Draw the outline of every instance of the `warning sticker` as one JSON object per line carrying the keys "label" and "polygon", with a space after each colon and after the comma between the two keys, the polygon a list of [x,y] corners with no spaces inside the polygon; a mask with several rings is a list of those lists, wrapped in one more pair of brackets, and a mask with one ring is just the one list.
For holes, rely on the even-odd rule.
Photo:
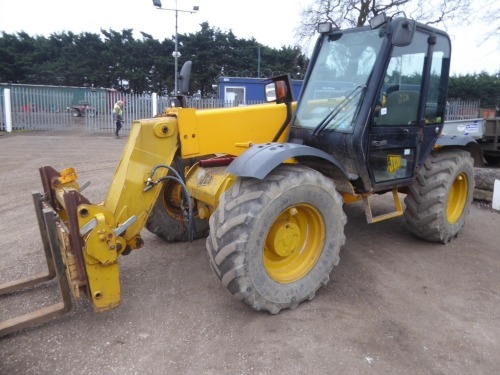
{"label": "warning sticker", "polygon": [[477,133],[479,130],[478,122],[477,121],[473,123],[471,123],[466,125],[466,132],[471,133]]}
{"label": "warning sticker", "polygon": [[205,186],[210,185],[214,178],[210,173],[203,173],[202,175],[198,177],[197,187],[198,186]]}

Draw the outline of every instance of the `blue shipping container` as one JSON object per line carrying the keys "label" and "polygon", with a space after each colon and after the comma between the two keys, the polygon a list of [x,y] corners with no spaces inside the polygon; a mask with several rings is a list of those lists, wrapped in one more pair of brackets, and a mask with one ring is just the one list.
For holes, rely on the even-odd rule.
{"label": "blue shipping container", "polygon": [[[253,78],[231,77],[219,77],[219,99],[226,101],[230,101],[239,104],[251,104],[257,102],[262,102],[266,101],[265,92],[265,85],[271,82],[270,80],[265,78]],[[301,80],[292,80],[292,88],[295,100],[297,100],[299,96],[303,81]]]}

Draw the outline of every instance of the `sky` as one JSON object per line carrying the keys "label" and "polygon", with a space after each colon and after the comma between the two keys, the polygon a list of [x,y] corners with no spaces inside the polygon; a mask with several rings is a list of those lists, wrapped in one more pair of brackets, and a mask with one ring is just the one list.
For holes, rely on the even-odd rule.
{"label": "sky", "polygon": [[[86,0],[82,1],[62,0],[0,0],[0,30],[9,33],[24,31],[31,36],[40,35],[47,36],[51,34],[70,31],[77,34],[84,32],[100,33],[101,29],[119,31],[126,29],[133,29],[135,38],[141,38],[140,31],[150,34],[155,38],[161,40],[172,37],[175,33],[175,12],[159,10],[154,7],[152,0]],[[177,25],[179,34],[195,33],[199,31],[201,22],[208,22],[211,28],[218,28],[225,32],[232,30],[236,37],[247,39],[254,38],[261,44],[276,48],[295,45],[294,33],[300,19],[300,10],[310,3],[310,0],[161,0],[164,8],[175,9],[177,4],[178,14]],[[500,72],[500,43],[498,39],[490,39],[483,43],[480,32],[486,27],[478,23],[464,27],[447,27],[452,41],[451,75],[458,75],[479,73],[483,71],[492,74]],[[194,6],[199,6],[199,12],[192,14],[179,10],[192,10]],[[489,22],[500,22],[490,18]],[[182,47],[178,48],[182,55]]]}

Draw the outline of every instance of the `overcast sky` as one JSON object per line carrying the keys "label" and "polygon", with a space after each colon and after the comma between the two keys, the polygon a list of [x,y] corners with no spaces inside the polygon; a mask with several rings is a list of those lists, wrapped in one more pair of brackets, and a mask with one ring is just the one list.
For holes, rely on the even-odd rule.
{"label": "overcast sky", "polygon": [[[133,28],[137,39],[140,31],[150,34],[157,39],[169,38],[175,34],[175,12],[157,10],[153,5],[152,0],[82,0],[78,1],[66,0],[0,0],[0,30],[9,33],[24,31],[32,36],[39,35],[47,36],[55,32],[71,31],[77,34],[84,32],[100,33],[100,29],[111,29],[116,31]],[[199,6],[199,12],[194,14],[178,12],[178,32],[182,34],[199,32],[201,22],[208,22],[210,26],[225,31],[232,30],[237,37],[247,39],[254,37],[258,42],[271,47],[279,48],[284,45],[294,45],[294,31],[299,22],[300,10],[311,1],[305,0],[177,0],[178,10],[191,10],[195,5]],[[480,34],[484,27],[478,23],[464,28],[450,27],[448,31],[452,39],[452,53],[451,74],[477,73],[485,71],[491,74],[500,72],[500,48],[498,40],[493,39],[481,44]],[[175,8],[176,0],[162,0],[163,8]],[[500,22],[497,18],[488,22]]]}

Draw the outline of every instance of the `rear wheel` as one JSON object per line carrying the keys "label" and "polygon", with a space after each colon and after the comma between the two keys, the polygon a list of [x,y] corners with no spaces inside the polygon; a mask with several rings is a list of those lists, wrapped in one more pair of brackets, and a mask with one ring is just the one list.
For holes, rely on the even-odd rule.
{"label": "rear wheel", "polygon": [[[188,224],[184,216],[184,212],[188,209],[181,206],[183,193],[181,185],[176,182],[168,179],[163,185],[161,192],[146,223],[146,229],[169,242],[184,241],[188,241]],[[206,237],[208,233],[208,220],[199,219],[195,213],[195,228],[194,239]],[[189,164],[185,160],[174,164],[174,169],[182,175],[184,173],[183,168]]]}
{"label": "rear wheel", "polygon": [[232,187],[222,195],[217,209],[210,219],[210,234],[207,240],[207,248],[214,271],[225,287],[236,297],[257,310],[265,310],[275,314],[282,309],[296,307],[300,302],[314,298],[317,289],[328,282],[330,273],[334,265],[338,264],[340,247],[345,243],[344,228],[346,217],[342,209],[342,199],[335,189],[335,184],[318,172],[304,167],[282,165],[275,170],[263,180],[248,178],[237,178]]}
{"label": "rear wheel", "polygon": [[405,199],[406,208],[405,213],[405,218],[412,233],[421,238],[429,241],[446,243],[455,238],[465,223],[473,197],[474,181],[473,159],[468,152],[461,150],[451,150],[453,151],[432,152],[420,170]]}

